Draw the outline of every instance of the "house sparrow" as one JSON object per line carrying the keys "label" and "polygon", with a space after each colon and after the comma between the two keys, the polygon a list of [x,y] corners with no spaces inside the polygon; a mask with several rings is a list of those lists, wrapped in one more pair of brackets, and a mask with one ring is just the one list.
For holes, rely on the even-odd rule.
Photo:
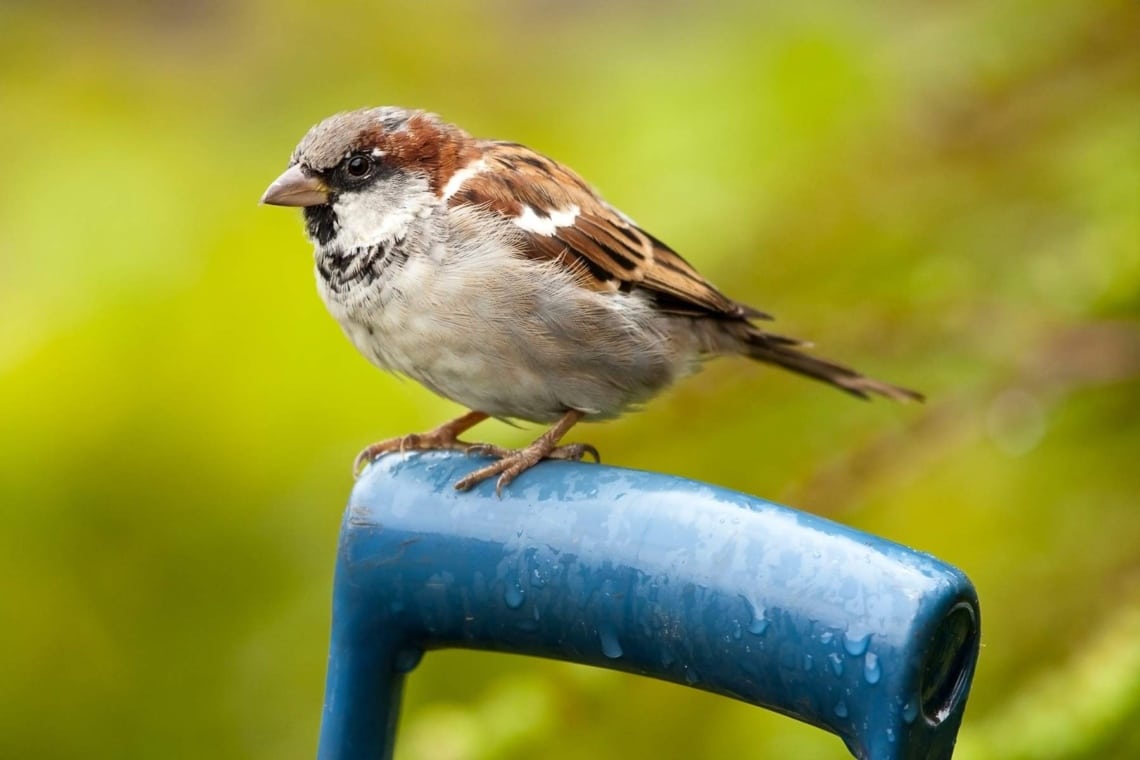
{"label": "house sparrow", "polygon": [[[578,459],[598,452],[587,444],[560,445],[560,440],[576,422],[611,419],[643,404],[710,357],[738,354],[820,380],[861,398],[876,394],[899,400],[922,399],[918,393],[863,376],[853,369],[803,353],[804,342],[765,331],[755,323],[770,316],[723,295],[674,251],[602,199],[594,189],[570,169],[518,143],[477,139],[428,112],[387,107],[336,114],[313,127],[298,145],[285,172],[270,185],[260,201],[265,204],[302,207],[307,234],[315,246],[316,275],[321,298],[356,348],[380,368],[407,376],[472,411],[431,431],[378,442],[359,453],[354,472],[388,451],[452,449],[491,455],[497,460],[459,480],[454,487],[463,491],[497,474],[497,491],[544,458]],[[553,424],[529,446],[516,450],[463,442],[459,435],[489,417]]]}

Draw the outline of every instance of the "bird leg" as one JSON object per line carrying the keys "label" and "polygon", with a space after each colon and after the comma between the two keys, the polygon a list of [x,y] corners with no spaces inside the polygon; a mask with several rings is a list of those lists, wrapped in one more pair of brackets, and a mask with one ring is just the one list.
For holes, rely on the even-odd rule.
{"label": "bird leg", "polygon": [[358,478],[366,466],[384,454],[394,452],[437,450],[459,450],[466,451],[474,445],[459,440],[458,436],[475,425],[487,419],[489,415],[482,412],[472,411],[425,433],[414,433],[374,443],[363,450],[355,458],[353,468],[354,476]]}
{"label": "bird leg", "polygon": [[496,494],[501,496],[502,490],[521,473],[544,459],[559,459],[579,461],[588,453],[600,461],[597,450],[589,444],[570,444],[559,447],[558,442],[572,426],[582,419],[584,413],[577,410],[570,410],[561,419],[529,445],[520,449],[506,449],[486,444],[477,444],[466,449],[469,454],[487,454],[497,457],[498,461],[470,473],[455,484],[455,489],[464,491],[493,476],[499,475],[496,484]]}

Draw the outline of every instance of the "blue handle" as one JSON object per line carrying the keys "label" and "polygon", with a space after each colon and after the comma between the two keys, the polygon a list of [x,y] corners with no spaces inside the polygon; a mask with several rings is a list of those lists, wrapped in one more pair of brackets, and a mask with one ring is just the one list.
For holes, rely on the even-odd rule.
{"label": "blue handle", "polygon": [[523,474],[497,499],[492,479],[466,494],[453,491],[453,482],[486,460],[434,453],[386,456],[373,464],[357,482],[342,525],[335,583],[331,651],[319,750],[321,760],[391,758],[403,680],[426,649],[461,647],[536,655],[641,674],[700,688],[774,710],[837,734],[859,758],[950,758],[979,652],[978,596],[963,572],[925,554],[823,519],[727,490],[675,477],[583,463],[546,462]]}

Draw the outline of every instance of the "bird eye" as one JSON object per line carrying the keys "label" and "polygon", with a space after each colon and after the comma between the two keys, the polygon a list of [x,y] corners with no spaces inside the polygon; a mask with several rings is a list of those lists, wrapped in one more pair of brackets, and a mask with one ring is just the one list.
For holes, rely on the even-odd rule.
{"label": "bird eye", "polygon": [[362,178],[368,175],[371,171],[373,167],[372,161],[366,156],[362,155],[355,155],[350,158],[345,165],[345,169],[348,175],[355,178]]}

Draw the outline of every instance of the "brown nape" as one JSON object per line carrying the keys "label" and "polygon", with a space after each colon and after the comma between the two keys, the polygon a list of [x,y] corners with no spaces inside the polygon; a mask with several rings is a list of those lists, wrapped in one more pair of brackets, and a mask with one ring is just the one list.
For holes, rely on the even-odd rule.
{"label": "brown nape", "polygon": [[867,377],[846,366],[812,356],[796,349],[793,340],[765,333],[750,325],[742,336],[744,341],[743,352],[752,359],[778,366],[801,375],[824,382],[852,395],[869,400],[873,394],[903,402],[925,400],[921,393]]}
{"label": "brown nape", "polygon": [[431,190],[438,195],[454,173],[478,158],[481,152],[465,132],[429,114],[418,112],[410,117],[403,128],[381,137],[379,146],[386,154],[386,160],[396,165],[423,170],[429,174]]}

